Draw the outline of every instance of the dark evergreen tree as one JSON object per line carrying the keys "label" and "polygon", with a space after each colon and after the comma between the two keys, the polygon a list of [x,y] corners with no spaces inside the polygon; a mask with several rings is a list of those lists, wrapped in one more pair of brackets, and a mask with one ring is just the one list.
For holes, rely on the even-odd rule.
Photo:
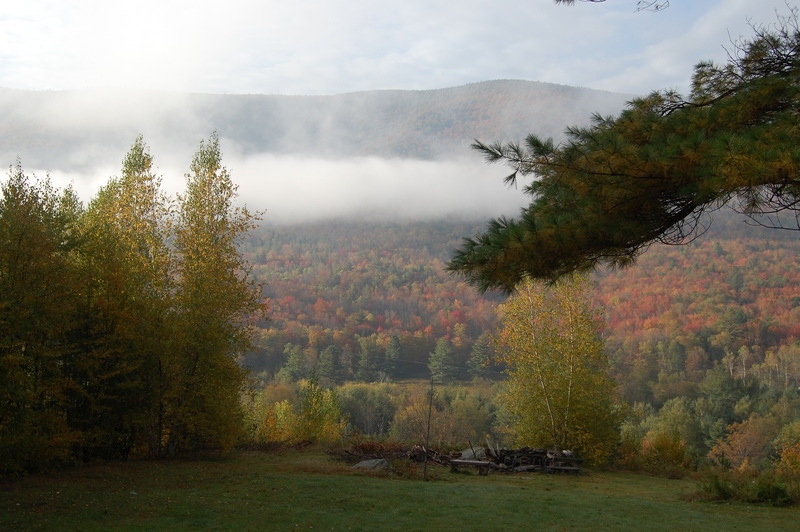
{"label": "dark evergreen tree", "polygon": [[307,377],[309,373],[304,354],[301,346],[294,344],[287,344],[284,349],[284,354],[286,357],[286,362],[276,376],[278,380],[286,382],[295,382]]}
{"label": "dark evergreen tree", "polygon": [[74,380],[70,368],[73,352],[71,331],[75,328],[74,318],[80,298],[80,275],[71,257],[79,245],[75,237],[81,210],[73,191],[59,192],[52,188],[48,179],[32,181],[18,164],[10,171],[8,180],[0,185],[0,475],[50,467],[69,458],[70,452],[80,435],[69,427],[67,416],[73,392],[80,392],[81,381]]}
{"label": "dark evergreen tree", "polygon": [[374,381],[378,375],[377,365],[378,347],[374,336],[368,337],[359,337],[358,341],[360,349],[356,374],[356,378],[361,381],[370,382]]}
{"label": "dark evergreen tree", "polygon": [[489,379],[493,377],[493,369],[491,349],[491,341],[488,334],[482,333],[477,339],[473,345],[471,351],[470,356],[467,362],[469,375],[474,378],[484,378]]}
{"label": "dark evergreen tree", "polygon": [[390,377],[395,378],[397,375],[398,364],[402,356],[402,346],[399,338],[396,334],[390,337],[390,338],[385,351],[385,357],[382,370]]}
{"label": "dark evergreen tree", "polygon": [[434,352],[430,353],[428,367],[435,382],[445,383],[450,382],[455,379],[458,373],[458,367],[456,366],[455,353],[452,344],[448,338],[444,337],[437,341]]}
{"label": "dark evergreen tree", "polygon": [[535,177],[523,190],[532,200],[516,219],[501,218],[491,221],[484,233],[466,240],[450,261],[449,270],[463,275],[482,290],[495,289],[510,291],[527,277],[551,281],[569,272],[591,269],[602,263],[620,267],[631,263],[653,242],[684,243],[702,233],[706,227],[704,214],[726,203],[756,217],[788,211],[797,214],[800,195],[800,136],[796,127],[800,97],[800,35],[796,18],[783,21],[777,30],[757,29],[755,39],[738,44],[725,66],[701,63],[695,69],[692,92],[687,99],[672,91],[655,92],[646,97],[633,100],[618,118],[595,116],[590,128],[570,128],[562,145],[530,134],[524,145],[474,143],[490,162],[505,162],[515,170],[506,180],[514,184],[519,176]]}
{"label": "dark evergreen tree", "polygon": [[332,383],[335,383],[339,381],[339,373],[337,365],[337,351],[335,346],[329,345],[320,352],[317,373],[320,379],[324,381],[326,380]]}

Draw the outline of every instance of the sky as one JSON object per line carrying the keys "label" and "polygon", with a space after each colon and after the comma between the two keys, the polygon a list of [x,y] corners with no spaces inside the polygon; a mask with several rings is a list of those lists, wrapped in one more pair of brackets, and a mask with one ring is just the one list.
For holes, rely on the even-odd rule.
{"label": "sky", "polygon": [[659,12],[636,12],[636,0],[609,0],[599,3],[577,1],[573,6],[557,5],[551,0],[316,0],[230,0],[214,3],[179,0],[6,0],[0,8],[0,87],[40,90],[119,87],[230,94],[330,94],[379,89],[435,89],[494,79],[523,79],[637,94],[670,88],[686,91],[694,64],[701,60],[723,61],[732,39],[753,35],[749,25],[771,24],[798,4],[793,0],[671,0],[668,8]]}
{"label": "sky", "polygon": [[[140,89],[181,93],[327,95],[382,89],[428,90],[498,79],[522,79],[639,95],[664,88],[687,92],[694,65],[703,59],[723,63],[736,40],[753,36],[752,26],[771,25],[797,7],[799,0],[672,0],[663,12],[636,11],[636,0],[609,0],[599,3],[577,2],[572,6],[557,5],[551,0],[291,0],[228,0],[222,3],[175,0],[6,0],[0,3],[0,87],[31,90]],[[470,160],[439,161],[385,160],[374,158],[323,160],[260,153],[245,157],[222,133],[223,159],[248,206],[267,211],[264,220],[289,223],[343,215],[419,218],[514,215],[527,199],[518,191],[501,185],[507,169],[487,166],[478,153]],[[65,162],[54,161],[47,168],[27,168],[38,175],[49,174],[57,186],[71,184],[86,201],[118,170],[128,144],[112,157],[85,146],[69,157],[93,166],[79,171]],[[142,115],[140,128],[153,154],[168,191],[179,192],[196,145],[179,147],[158,140],[163,134],[154,128],[160,120]],[[75,120],[82,106],[38,111],[49,120]],[[123,105],[114,105],[112,111],[77,117],[78,121],[112,121],[127,112]],[[163,92],[153,92],[155,114],[166,99]]]}

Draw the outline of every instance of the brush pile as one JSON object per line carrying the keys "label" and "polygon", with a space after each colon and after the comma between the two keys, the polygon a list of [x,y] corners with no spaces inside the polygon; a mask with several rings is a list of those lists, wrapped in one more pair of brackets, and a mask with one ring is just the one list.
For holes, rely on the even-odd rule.
{"label": "brush pile", "polygon": [[494,448],[490,446],[486,448],[473,449],[463,452],[461,457],[450,460],[450,468],[455,471],[460,467],[477,467],[482,475],[488,474],[489,471],[514,472],[575,473],[579,473],[582,460],[574,456],[571,451],[564,451],[525,447],[513,450]]}
{"label": "brush pile", "polygon": [[442,452],[420,445],[409,446],[395,443],[383,442],[361,442],[337,454],[339,458],[352,463],[376,459],[395,460],[409,460],[416,463],[426,463],[449,467],[454,471],[464,467],[474,467],[479,469],[480,474],[485,475],[490,471],[509,472],[579,473],[582,460],[574,456],[572,452],[525,447],[518,449],[502,449],[492,446],[471,448],[460,452]]}

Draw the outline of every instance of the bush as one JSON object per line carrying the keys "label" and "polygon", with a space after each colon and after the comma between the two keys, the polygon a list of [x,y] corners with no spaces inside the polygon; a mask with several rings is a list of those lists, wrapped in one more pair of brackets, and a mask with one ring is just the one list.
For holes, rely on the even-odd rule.
{"label": "bush", "polygon": [[352,428],[363,434],[382,436],[386,434],[394,417],[396,408],[391,396],[391,388],[386,384],[368,384],[359,383],[344,385],[337,390],[343,415],[347,418]]}
{"label": "bush", "polygon": [[639,457],[636,463],[643,471],[668,478],[683,478],[688,471],[692,469],[693,462],[688,452],[686,443],[675,433],[658,432],[654,433],[650,432],[642,442]]}
{"label": "bush", "polygon": [[756,481],[752,500],[747,502],[754,502],[768,504],[772,506],[786,506],[793,503],[786,487],[774,474],[768,473],[762,473]]}
{"label": "bush", "polygon": [[390,435],[396,441],[419,443],[425,442],[428,429],[428,421],[430,415],[430,445],[441,448],[462,446],[471,441],[480,441],[488,437],[494,437],[495,406],[480,395],[458,387],[449,387],[436,390],[431,405],[429,393],[420,390],[409,398],[405,406],[398,409],[391,426]]}
{"label": "bush", "polygon": [[285,399],[271,404],[256,405],[255,419],[253,433],[253,443],[260,445],[275,443],[297,444],[302,442],[323,443],[337,443],[343,438],[345,426],[335,391],[322,389],[313,378],[302,384],[297,405]]}
{"label": "bush", "polygon": [[733,501],[762,504],[773,506],[787,506],[797,501],[790,494],[782,479],[772,471],[761,472],[737,470],[730,471],[717,468],[713,468],[706,471],[700,481],[700,494],[703,499],[711,501]]}
{"label": "bush", "polygon": [[734,497],[735,491],[731,483],[725,477],[726,475],[714,470],[709,470],[700,481],[700,492],[706,500],[715,501],[728,501]]}

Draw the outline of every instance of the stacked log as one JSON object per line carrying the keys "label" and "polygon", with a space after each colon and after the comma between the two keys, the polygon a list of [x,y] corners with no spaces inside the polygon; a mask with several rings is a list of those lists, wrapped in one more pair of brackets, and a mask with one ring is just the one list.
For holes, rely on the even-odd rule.
{"label": "stacked log", "polygon": [[522,447],[524,448],[509,450],[505,449],[487,450],[487,457],[498,466],[497,469],[501,471],[558,473],[566,472],[571,473],[579,473],[582,460],[574,456],[571,451],[550,450],[542,448]]}
{"label": "stacked log", "polygon": [[506,472],[579,473],[582,460],[574,456],[572,452],[540,448],[523,447],[518,449],[506,449],[494,448],[490,445],[486,448],[471,448],[463,453],[444,453],[417,444],[409,448],[399,444],[373,443],[356,446],[346,451],[342,457],[350,461],[357,461],[382,458],[388,460],[405,458],[417,463],[426,462],[448,467],[455,471],[462,467],[471,467],[478,468],[481,475],[486,475],[489,471]]}

